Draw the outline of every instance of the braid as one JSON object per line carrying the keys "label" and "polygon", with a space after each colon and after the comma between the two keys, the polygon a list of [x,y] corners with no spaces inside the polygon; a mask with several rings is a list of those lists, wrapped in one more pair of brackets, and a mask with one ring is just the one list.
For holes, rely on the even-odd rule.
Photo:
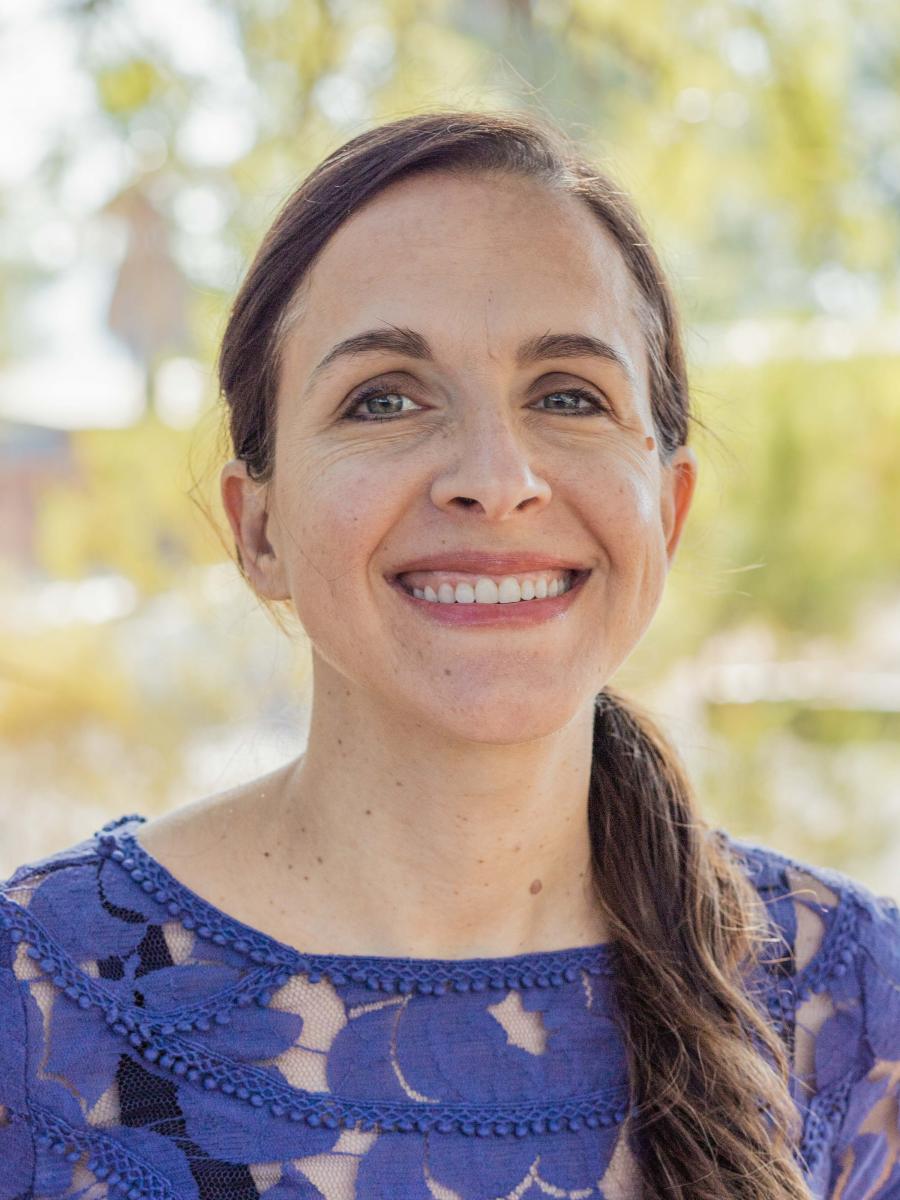
{"label": "braid", "polygon": [[622,961],[619,997],[629,1055],[635,1116],[630,1132],[644,1175],[646,1200],[676,1197],[686,1200],[810,1200],[794,1151],[800,1132],[800,1118],[789,1096],[787,1053],[745,985],[767,940],[755,888],[725,852],[724,841],[697,816],[690,787],[676,753],[646,713],[606,688],[597,696],[589,808],[595,879]]}

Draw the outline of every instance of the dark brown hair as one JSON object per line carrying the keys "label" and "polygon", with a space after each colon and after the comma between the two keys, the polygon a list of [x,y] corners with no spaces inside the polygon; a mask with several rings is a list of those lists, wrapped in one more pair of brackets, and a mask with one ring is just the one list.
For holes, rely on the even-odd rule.
{"label": "dark brown hair", "polygon": [[[654,1200],[810,1200],[797,1149],[801,1121],[788,1091],[789,1069],[786,1049],[767,1019],[752,980],[773,932],[759,898],[720,830],[711,830],[699,814],[678,755],[646,713],[606,686],[596,698],[588,814],[597,894],[619,952],[617,996],[629,1058],[633,1113],[626,1126],[641,1169],[643,1195]],[[219,355],[219,377],[235,456],[245,461],[251,478],[267,483],[273,472],[277,385],[283,340],[293,318],[292,304],[317,255],[349,216],[393,182],[426,171],[505,172],[580,198],[615,239],[637,286],[649,364],[651,410],[663,461],[687,441],[692,416],[680,330],[671,291],[634,206],[619,186],[582,155],[564,132],[544,118],[510,112],[445,111],[409,116],[366,131],[335,150],[315,168],[288,199],[259,247],[233,305]]]}

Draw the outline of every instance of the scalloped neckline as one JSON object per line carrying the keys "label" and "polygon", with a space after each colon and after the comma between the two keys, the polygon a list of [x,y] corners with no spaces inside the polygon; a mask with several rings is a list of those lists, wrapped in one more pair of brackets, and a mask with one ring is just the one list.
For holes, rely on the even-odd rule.
{"label": "scalloped neckline", "polygon": [[184,901],[184,907],[193,912],[198,911],[235,932],[237,941],[260,944],[269,949],[279,961],[292,960],[314,961],[321,971],[333,968],[336,973],[352,973],[355,968],[365,965],[385,974],[419,968],[455,976],[472,969],[480,975],[492,969],[503,976],[534,968],[542,974],[562,973],[576,961],[594,963],[606,973],[617,949],[615,941],[494,957],[446,958],[327,953],[304,951],[238,919],[209,901],[180,880],[137,839],[131,827],[146,824],[147,818],[141,814],[132,814],[107,823],[101,832],[113,837],[120,847],[141,867],[149,871],[170,893]]}

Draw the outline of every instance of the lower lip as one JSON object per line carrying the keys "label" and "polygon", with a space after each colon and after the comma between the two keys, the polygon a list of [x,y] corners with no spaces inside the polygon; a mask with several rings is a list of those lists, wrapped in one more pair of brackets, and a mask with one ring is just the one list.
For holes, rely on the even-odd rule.
{"label": "lower lip", "polygon": [[416,597],[405,590],[397,579],[388,580],[392,587],[419,612],[438,623],[455,626],[528,626],[560,618],[574,603],[591,571],[584,571],[577,574],[571,588],[560,596],[503,604],[455,603],[445,604]]}

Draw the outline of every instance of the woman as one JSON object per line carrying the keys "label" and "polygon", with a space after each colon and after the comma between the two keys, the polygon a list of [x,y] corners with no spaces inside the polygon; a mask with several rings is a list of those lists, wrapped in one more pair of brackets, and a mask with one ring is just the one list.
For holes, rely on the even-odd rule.
{"label": "woman", "polygon": [[314,651],[313,711],[306,753],[268,776],[155,821],[124,816],[78,846],[15,873],[2,908],[1,1195],[379,1200],[599,1197],[888,1200],[899,1195],[900,913],[842,874],[797,863],[704,824],[675,755],[651,722],[606,685],[650,625],[685,523],[696,479],[683,355],[671,295],[631,202],[548,123],[516,114],[451,113],[417,115],[362,133],[328,157],[287,201],[248,271],[226,329],[219,363],[235,456],[222,470],[222,495],[242,571],[263,602],[295,609]]}

